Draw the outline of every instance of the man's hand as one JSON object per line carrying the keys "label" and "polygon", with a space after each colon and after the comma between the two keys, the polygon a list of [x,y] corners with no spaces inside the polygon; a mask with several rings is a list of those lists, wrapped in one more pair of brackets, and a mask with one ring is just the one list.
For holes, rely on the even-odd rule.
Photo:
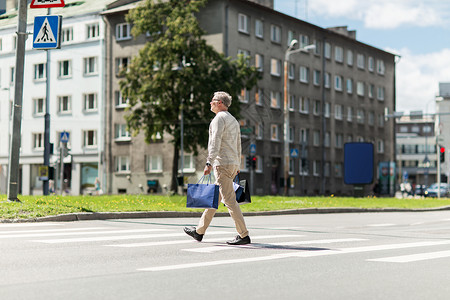
{"label": "man's hand", "polygon": [[207,164],[204,169],[204,175],[209,175],[211,173],[212,167],[211,165],[208,166]]}

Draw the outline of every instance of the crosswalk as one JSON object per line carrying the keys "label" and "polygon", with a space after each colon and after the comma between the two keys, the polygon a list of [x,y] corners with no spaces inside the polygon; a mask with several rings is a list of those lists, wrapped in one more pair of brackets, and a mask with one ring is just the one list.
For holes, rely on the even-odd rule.
{"label": "crosswalk", "polygon": [[[153,272],[245,263],[260,262],[290,258],[303,259],[311,259],[315,257],[332,256],[340,256],[348,254],[364,253],[368,254],[363,259],[368,263],[411,263],[429,260],[445,259],[450,257],[450,239],[415,239],[394,242],[368,235],[355,236],[317,233],[307,231],[299,227],[280,227],[269,230],[256,228],[251,229],[252,244],[240,246],[229,246],[224,242],[235,234],[233,228],[210,228],[202,243],[198,243],[184,233],[181,225],[173,226],[137,224],[124,227],[119,224],[109,223],[105,226],[80,226],[81,223],[28,223],[26,224],[0,224],[0,241],[13,240],[19,240],[35,244],[46,245],[53,245],[58,244],[62,246],[76,244],[82,247],[103,247],[112,251],[147,249],[168,246],[177,253],[186,255],[203,254],[201,261],[191,262],[181,262],[165,265],[145,266],[136,270],[144,272]],[[216,253],[231,253],[232,250],[240,255],[237,257],[217,259]],[[368,224],[367,227],[388,227],[396,224]],[[405,250],[412,252],[398,254],[397,250]]]}

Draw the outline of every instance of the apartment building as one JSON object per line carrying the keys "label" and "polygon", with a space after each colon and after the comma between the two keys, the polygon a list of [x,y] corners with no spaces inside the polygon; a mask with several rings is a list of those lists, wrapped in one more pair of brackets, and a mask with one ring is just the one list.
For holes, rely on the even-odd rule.
{"label": "apartment building", "polygon": [[[25,60],[22,123],[22,134],[20,156],[20,175],[19,192],[25,195],[42,194],[42,182],[39,178],[39,166],[43,165],[44,135],[44,118],[46,107],[46,81],[50,84],[49,104],[50,122],[50,142],[54,144],[54,153],[51,158],[51,165],[56,168],[56,174],[60,174],[59,163],[60,132],[67,131],[70,135],[68,146],[71,154],[64,158],[64,190],[68,193],[77,195],[94,186],[95,178],[103,178],[102,163],[104,141],[104,117],[105,61],[104,57],[105,45],[104,36],[105,24],[100,14],[112,0],[97,0],[93,1],[65,1],[65,8],[53,8],[51,14],[63,15],[62,28],[62,49],[49,50],[50,74],[46,74],[47,55],[45,51],[32,49],[32,36],[27,39]],[[1,89],[0,118],[0,192],[6,194],[6,182],[9,150],[10,113],[14,90],[15,56],[17,21],[17,10],[12,9],[0,17],[0,85]],[[34,16],[47,14],[47,9],[28,9],[28,32],[33,32]],[[59,181],[57,185],[53,185],[52,189],[58,189]]]}
{"label": "apartment building", "polygon": [[[205,39],[219,51],[232,58],[244,53],[260,70],[262,77],[255,89],[242,91],[239,99],[234,99],[241,107],[241,117],[243,154],[241,169],[241,176],[252,179],[255,194],[283,194],[284,173],[283,169],[284,151],[284,96],[283,65],[286,51],[292,40],[297,39],[301,47],[314,44],[315,50],[291,55],[288,72],[290,95],[288,103],[289,117],[289,153],[298,153],[290,157],[288,194],[293,195],[352,194],[353,186],[344,185],[343,152],[345,142],[370,142],[374,144],[376,168],[380,162],[391,162],[395,160],[395,136],[393,120],[384,120],[385,111],[395,111],[395,55],[356,40],[356,31],[348,31],[346,27],[322,28],[273,10],[273,1],[210,0],[197,16],[201,25],[207,32]],[[115,193],[124,192],[129,193],[148,192],[154,183],[158,183],[158,192],[168,190],[172,168],[172,148],[163,135],[154,144],[145,144],[142,136],[130,138],[123,120],[125,100],[121,98],[118,86],[117,70],[126,66],[130,59],[146,41],[146,37],[124,38],[123,33],[128,32],[130,25],[125,22],[125,13],[137,3],[126,4],[122,1],[111,5],[104,15],[109,29],[106,37],[108,64],[107,79],[107,120],[106,157],[108,161],[108,192]],[[183,173],[190,183],[201,176],[205,161],[205,155],[194,156],[185,153]],[[252,170],[245,165],[246,157],[251,155],[257,157],[256,170]]]}

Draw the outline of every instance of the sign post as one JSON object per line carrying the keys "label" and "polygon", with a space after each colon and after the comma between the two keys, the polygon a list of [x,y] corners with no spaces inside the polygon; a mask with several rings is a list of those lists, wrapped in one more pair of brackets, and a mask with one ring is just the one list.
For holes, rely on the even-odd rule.
{"label": "sign post", "polygon": [[67,144],[69,140],[69,133],[64,131],[60,133],[60,141],[61,145],[60,150],[60,194],[63,195],[64,174],[64,158],[67,152]]}

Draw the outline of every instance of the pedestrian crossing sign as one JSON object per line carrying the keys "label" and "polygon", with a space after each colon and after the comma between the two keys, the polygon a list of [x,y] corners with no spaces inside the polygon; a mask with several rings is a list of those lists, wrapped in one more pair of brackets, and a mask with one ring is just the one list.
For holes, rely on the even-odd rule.
{"label": "pedestrian crossing sign", "polygon": [[68,143],[69,141],[69,132],[64,132],[66,131],[60,133],[60,142],[63,143]]}
{"label": "pedestrian crossing sign", "polygon": [[60,49],[62,15],[47,15],[45,16],[36,16],[34,20],[33,46],[34,49]]}

